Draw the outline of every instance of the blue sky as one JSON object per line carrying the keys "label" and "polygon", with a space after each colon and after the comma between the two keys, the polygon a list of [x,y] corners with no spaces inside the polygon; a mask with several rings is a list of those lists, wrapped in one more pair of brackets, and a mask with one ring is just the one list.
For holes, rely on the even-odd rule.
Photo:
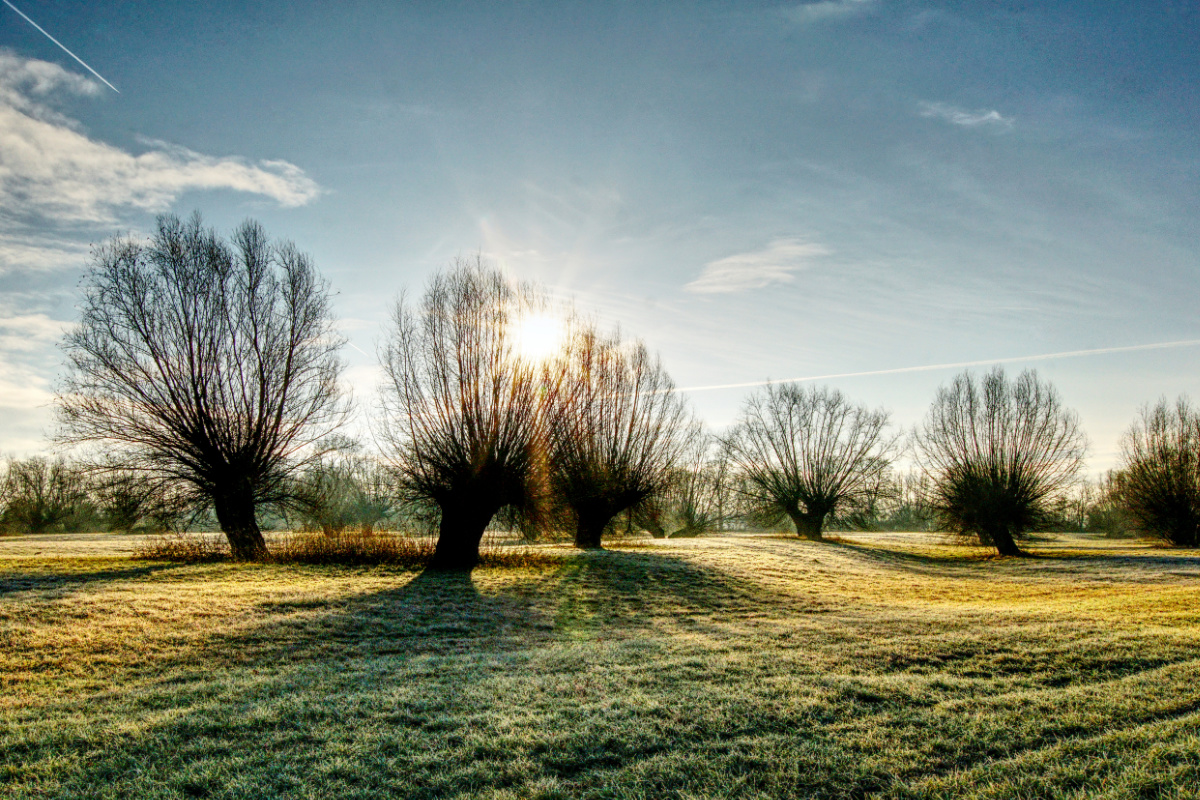
{"label": "blue sky", "polygon": [[[119,89],[112,92],[7,6],[0,10],[0,453],[42,450],[59,358],[53,343],[72,318],[76,285],[90,245],[118,231],[145,232],[158,212],[198,210],[224,230],[250,216],[311,254],[335,287],[357,398],[369,407],[374,383],[374,348],[393,298],[457,255],[482,253],[647,341],[686,388],[1200,339],[1200,96],[1200,7],[1195,2],[1063,3],[830,0],[811,3],[92,3],[13,0],[14,4]],[[1200,399],[1200,345],[1022,362],[1054,382],[1091,434],[1094,471],[1114,465],[1118,437],[1142,403],[1186,393]],[[856,400],[890,409],[898,426],[918,422],[937,388],[958,370],[947,368],[829,380]],[[733,420],[748,388],[691,392],[698,412],[717,428]]]}

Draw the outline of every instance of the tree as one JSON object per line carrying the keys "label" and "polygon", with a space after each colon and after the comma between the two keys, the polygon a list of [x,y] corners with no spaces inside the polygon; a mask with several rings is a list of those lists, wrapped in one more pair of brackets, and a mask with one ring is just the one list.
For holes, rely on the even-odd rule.
{"label": "tree", "polygon": [[146,476],[135,470],[126,468],[119,464],[108,464],[97,476],[93,483],[93,492],[98,502],[100,514],[107,530],[131,532],[137,529],[157,531],[176,529],[191,512],[195,512],[184,495],[170,487],[146,480]]}
{"label": "tree", "polygon": [[1073,484],[1082,465],[1087,444],[1076,415],[1064,407],[1051,384],[1039,380],[1035,371],[1025,371],[1010,383],[999,366],[979,380],[968,371],[957,376],[949,387],[940,388],[922,425],[914,433],[918,464],[931,483],[929,503],[944,529],[978,538],[983,545],[995,546],[1000,555],[1023,555],[1016,539],[1053,521],[1056,507]]}
{"label": "tree", "polygon": [[689,538],[711,531],[720,529],[734,505],[727,496],[727,460],[721,452],[714,453],[720,444],[716,437],[697,428],[687,436],[687,443],[675,468],[671,472],[666,488],[657,496],[640,505],[633,511],[630,522],[646,529],[656,538]]}
{"label": "tree", "polygon": [[929,493],[929,482],[927,477],[917,469],[911,469],[903,473],[892,473],[887,483],[886,490],[882,493],[874,524],[878,529],[896,531],[922,531],[929,530],[934,522],[932,513],[927,504]]}
{"label": "tree", "polygon": [[1125,434],[1121,442],[1122,464],[1116,483],[1116,493],[1138,529],[1176,545],[1195,546],[1200,543],[1200,413],[1182,396],[1172,408],[1164,398],[1152,408],[1142,407],[1139,417]]}
{"label": "tree", "polygon": [[1137,527],[1128,508],[1124,495],[1125,476],[1121,470],[1109,470],[1101,478],[1095,489],[1095,497],[1087,512],[1086,530],[1093,532],[1099,532],[1110,538],[1122,538],[1134,535]]}
{"label": "tree", "polygon": [[155,233],[147,242],[117,237],[96,248],[84,278],[81,322],[63,341],[68,372],[57,398],[60,441],[69,444],[102,444],[119,451],[114,459],[161,488],[211,504],[236,559],[256,559],[267,552],[255,513],[261,504],[287,500],[290,475],[318,453],[318,441],[342,423],[346,409],[338,382],[342,366],[327,285],[308,258],[288,242],[272,243],[257,223],[246,221],[227,242],[195,215],[186,223],[171,215],[159,216]]}
{"label": "tree", "polygon": [[460,259],[432,278],[418,307],[411,307],[402,295],[395,308],[391,332],[380,353],[384,375],[380,437],[407,500],[435,504],[439,511],[438,539],[431,567],[469,570],[475,566],[483,533],[497,512],[508,505],[532,512],[541,494],[544,470],[545,412],[555,393],[554,379],[543,366],[521,357],[515,346],[520,319],[539,310],[542,301],[530,286],[511,284],[502,273],[477,256],[473,261]]}
{"label": "tree", "polygon": [[88,500],[86,480],[81,472],[61,458],[53,460],[42,457],[33,457],[23,460],[10,459],[0,484],[0,518],[5,528],[22,532],[39,533],[71,527],[71,523],[82,517],[91,516],[92,509]]}
{"label": "tree", "polygon": [[790,518],[799,536],[821,541],[823,528],[830,515],[874,500],[888,470],[897,437],[887,435],[888,412],[852,404],[839,390],[772,384],[747,399],[741,417],[724,439],[735,484],[750,517],[763,520]]}
{"label": "tree", "polygon": [[318,529],[329,537],[353,527],[367,534],[391,515],[393,489],[382,465],[360,451],[356,442],[344,441],[338,449],[306,467],[297,477],[289,510],[308,528]]}
{"label": "tree", "polygon": [[676,392],[670,377],[641,341],[623,342],[618,332],[604,337],[591,325],[577,321],[568,339],[560,367],[562,386],[558,402],[553,405],[548,424],[551,484],[556,500],[567,506],[575,524],[575,547],[599,549],[604,530],[620,512],[633,508],[664,492],[669,486],[678,461],[688,441],[700,432],[692,422],[684,398]]}

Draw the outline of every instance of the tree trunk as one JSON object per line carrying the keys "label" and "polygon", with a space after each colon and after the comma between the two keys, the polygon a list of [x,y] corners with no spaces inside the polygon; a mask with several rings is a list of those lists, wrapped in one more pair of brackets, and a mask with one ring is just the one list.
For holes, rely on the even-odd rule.
{"label": "tree trunk", "polygon": [[230,545],[234,560],[242,561],[253,561],[262,560],[267,554],[267,548],[256,518],[256,505],[252,496],[243,493],[218,495],[214,500],[214,506],[218,522]]}
{"label": "tree trunk", "polygon": [[825,517],[825,513],[812,513],[797,510],[788,512],[796,528],[797,534],[800,538],[816,541],[823,541],[822,529]]}
{"label": "tree trunk", "polygon": [[990,537],[999,554],[1005,556],[1022,556],[1027,555],[1019,547],[1016,543],[1010,531],[1007,527],[997,527],[996,529],[989,531]]}
{"label": "tree trunk", "polygon": [[439,570],[470,571],[478,564],[480,545],[487,526],[499,508],[452,504],[448,504],[442,508],[438,539],[430,568]]}
{"label": "tree trunk", "polygon": [[651,518],[647,518],[643,520],[643,527],[650,533],[653,538],[657,539],[668,538],[668,533],[658,521]]}
{"label": "tree trunk", "polygon": [[575,547],[581,549],[602,549],[601,541],[603,532],[608,523],[612,519],[612,515],[606,515],[602,513],[587,515],[578,514],[577,527],[575,537]]}

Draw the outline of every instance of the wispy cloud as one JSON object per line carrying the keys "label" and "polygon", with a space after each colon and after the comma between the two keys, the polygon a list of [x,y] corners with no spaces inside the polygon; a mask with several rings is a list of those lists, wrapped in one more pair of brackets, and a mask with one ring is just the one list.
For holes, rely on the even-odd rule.
{"label": "wispy cloud", "polygon": [[830,254],[829,250],[822,245],[795,238],[775,239],[761,250],[733,255],[710,262],[704,267],[699,277],[685,286],[687,291],[705,294],[732,293],[761,288],[776,283],[787,283],[795,279],[793,273],[809,266],[813,259]]}
{"label": "wispy cloud", "polygon": [[819,0],[815,2],[809,2],[783,8],[783,15],[794,22],[805,24],[854,16],[865,12],[875,5],[876,0]]}
{"label": "wispy cloud", "polygon": [[1011,130],[1015,123],[1014,118],[1005,116],[996,110],[965,110],[945,103],[922,101],[919,105],[919,113],[921,117],[939,119],[961,127],[988,130],[999,132]]}
{"label": "wispy cloud", "polygon": [[25,306],[32,298],[22,297],[19,302],[10,297],[0,304],[0,412],[5,424],[4,453],[27,453],[43,450],[45,446],[43,434],[52,423],[51,403],[54,397],[47,363],[57,364],[53,348],[67,326],[41,311],[15,308],[19,304]]}
{"label": "wispy cloud", "polygon": [[283,160],[253,162],[237,156],[216,157],[157,141],[145,140],[146,151],[138,155],[89,137],[78,122],[55,110],[49,103],[60,95],[93,96],[101,91],[97,83],[50,63],[20,57],[0,50],[0,207],[19,210],[25,221],[42,220],[60,224],[115,223],[123,210],[156,212],[166,209],[186,191],[222,189],[262,195],[284,206],[301,206],[317,197],[321,189],[300,168]]}

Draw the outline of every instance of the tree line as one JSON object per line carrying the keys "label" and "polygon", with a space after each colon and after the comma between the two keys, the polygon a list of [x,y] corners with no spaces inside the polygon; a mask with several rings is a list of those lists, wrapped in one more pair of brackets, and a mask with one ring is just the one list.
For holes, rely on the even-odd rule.
{"label": "tree line", "polygon": [[[704,431],[659,360],[642,344],[569,308],[558,308],[534,286],[512,281],[480,257],[457,261],[431,278],[421,295],[398,298],[379,353],[384,378],[372,427],[378,453],[364,454],[338,435],[350,412],[329,288],[309,258],[289,242],[273,242],[255,222],[241,225],[228,239],[207,228],[197,214],[185,222],[167,214],[148,241],[116,237],[95,249],[82,283],[80,323],[65,336],[66,373],[58,387],[56,441],[83,453],[76,463],[94,486],[125,486],[116,499],[95,503],[117,529],[133,518],[165,524],[180,520],[184,509],[207,509],[239,559],[262,558],[267,549],[260,522],[267,512],[329,533],[350,526],[425,524],[437,530],[435,567],[469,569],[477,560],[483,532],[499,523],[538,538],[569,532],[579,548],[601,547],[603,536],[619,529],[686,536],[735,524],[760,527],[789,523],[800,537],[822,540],[829,526],[922,525],[959,533],[1010,555],[1019,555],[1021,538],[1069,519],[1086,525],[1107,503],[1110,521],[1118,519],[1176,544],[1193,545],[1200,525],[1200,415],[1185,400],[1145,409],[1123,440],[1123,467],[1082,502],[1078,480],[1087,444],[1076,416],[1034,371],[1010,378],[999,368],[980,376],[968,372],[939,389],[924,420],[905,436],[889,428],[888,412],[855,404],[837,389],[770,384],[746,399],[739,420],[720,436]],[[532,355],[520,346],[522,326],[539,315],[561,319],[561,341],[553,353]],[[10,462],[4,481],[4,519],[20,509],[22,462]],[[46,482],[70,471],[64,461],[39,461]],[[25,513],[29,529],[68,525]],[[915,466],[898,475],[897,458],[906,454]]]}

